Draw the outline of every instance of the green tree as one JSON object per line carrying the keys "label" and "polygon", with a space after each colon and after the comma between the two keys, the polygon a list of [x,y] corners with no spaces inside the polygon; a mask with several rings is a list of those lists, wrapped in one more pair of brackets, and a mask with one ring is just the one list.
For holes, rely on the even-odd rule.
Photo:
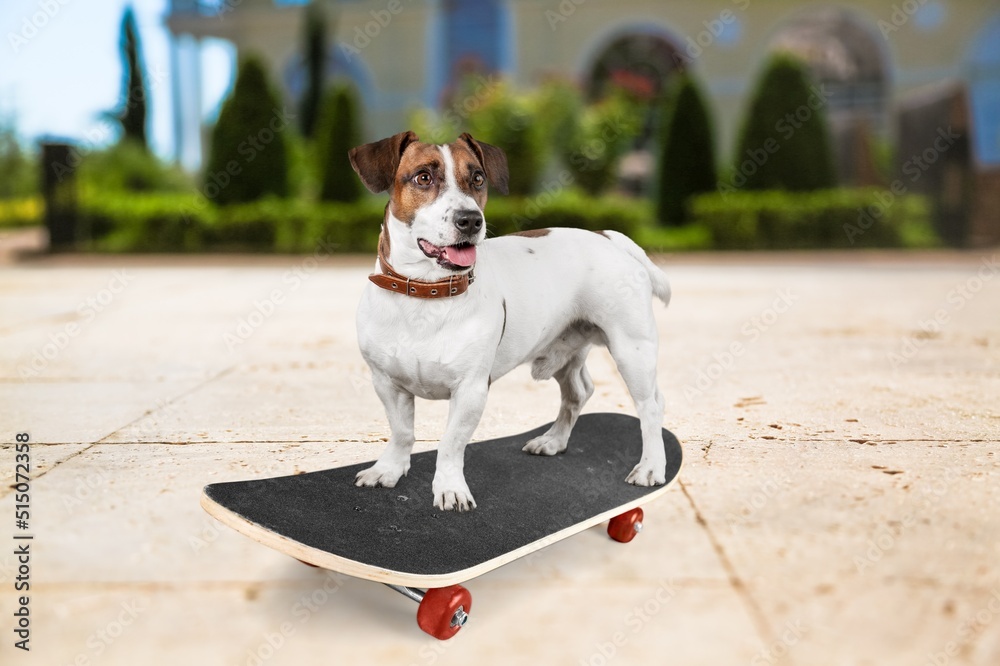
{"label": "green tree", "polygon": [[699,87],[688,73],[682,73],[679,77],[664,105],[661,117],[660,150],[657,178],[657,218],[662,224],[680,225],[690,220],[686,202],[692,195],[714,190],[717,184],[712,123],[707,105]]}
{"label": "green tree", "polygon": [[312,2],[306,7],[304,30],[304,58],[307,80],[307,86],[300,101],[299,112],[301,134],[308,139],[313,138],[321,107],[326,71],[327,37],[327,22],[325,13],[320,3]]}
{"label": "green tree", "polygon": [[498,84],[488,89],[480,95],[481,103],[468,117],[467,122],[470,133],[477,139],[497,146],[504,150],[507,156],[510,171],[509,195],[530,195],[535,189],[544,165],[545,151],[544,137],[537,121],[537,115],[531,100],[525,96],[515,95],[506,84]]}
{"label": "green tree", "polygon": [[578,86],[566,79],[550,79],[541,85],[537,91],[535,101],[538,117],[538,122],[555,155],[561,159],[572,154],[575,148],[574,139],[584,107],[582,96]]}
{"label": "green tree", "polygon": [[117,113],[117,118],[122,127],[124,139],[135,141],[144,148],[148,146],[146,133],[147,117],[147,91],[145,86],[137,27],[133,10],[130,5],[125,11],[122,19],[120,44],[123,68],[123,91],[122,96],[124,107]]}
{"label": "green tree", "polygon": [[826,100],[821,90],[811,84],[808,72],[804,64],[790,53],[776,53],[770,58],[758,83],[740,136],[731,185],[743,189],[781,189],[799,191],[836,187],[836,178],[829,129],[825,111]]}
{"label": "green tree", "polygon": [[208,197],[221,204],[253,201],[268,195],[284,197],[289,194],[288,149],[284,135],[290,122],[268,80],[265,68],[258,58],[251,55],[241,62],[233,90],[223,104],[216,124],[212,131],[210,154],[206,166],[204,191]]}
{"label": "green tree", "polygon": [[31,154],[25,151],[19,142],[17,132],[13,121],[0,118],[0,199],[31,195],[38,192],[38,177],[40,170],[37,159]]}
{"label": "green tree", "polygon": [[322,108],[322,114],[317,124],[317,153],[320,181],[320,199],[324,201],[354,202],[362,196],[360,181],[355,176],[348,157],[348,150],[362,143],[358,120],[358,104],[353,87],[348,84],[340,84],[333,87],[326,95]]}
{"label": "green tree", "polygon": [[614,184],[620,157],[635,137],[641,126],[641,118],[639,108],[631,97],[623,91],[615,91],[604,99],[585,108],[580,115],[568,146],[570,151],[562,157],[576,184],[589,194],[596,196]]}

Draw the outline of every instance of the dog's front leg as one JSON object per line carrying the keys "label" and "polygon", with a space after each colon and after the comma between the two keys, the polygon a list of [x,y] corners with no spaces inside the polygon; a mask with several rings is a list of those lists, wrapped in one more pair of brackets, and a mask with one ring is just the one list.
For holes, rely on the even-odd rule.
{"label": "dog's front leg", "polygon": [[373,466],[358,473],[355,482],[357,486],[373,486],[394,487],[400,478],[408,472],[410,465],[410,456],[414,441],[414,396],[396,385],[391,378],[377,371],[373,371],[373,383],[377,393],[385,408],[391,431],[390,438],[387,446]]}
{"label": "dog's front leg", "polygon": [[464,383],[453,392],[450,400],[447,426],[438,448],[435,474],[432,484],[434,499],[434,506],[443,510],[457,510],[462,511],[474,509],[476,505],[464,476],[464,454],[466,446],[480,421],[486,402],[488,391],[488,378]]}

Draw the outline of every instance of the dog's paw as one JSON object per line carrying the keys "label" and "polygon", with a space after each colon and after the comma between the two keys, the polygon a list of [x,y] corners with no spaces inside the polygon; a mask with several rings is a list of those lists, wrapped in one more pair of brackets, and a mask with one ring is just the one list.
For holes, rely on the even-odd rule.
{"label": "dog's paw", "polygon": [[361,471],[356,475],[355,484],[357,486],[393,488],[402,476],[405,476],[408,470],[408,466],[397,466],[385,464],[381,462],[378,462],[370,468]]}
{"label": "dog's paw", "polygon": [[529,441],[521,450],[534,455],[552,456],[561,453],[567,449],[567,440],[556,437],[546,433]]}
{"label": "dog's paw", "polygon": [[432,485],[434,497],[433,505],[437,508],[443,510],[469,511],[475,508],[476,504],[464,479],[449,482],[439,481],[436,477]]}
{"label": "dog's paw", "polygon": [[665,465],[655,465],[649,462],[641,462],[635,466],[626,479],[627,483],[638,486],[651,486],[662,485],[666,483],[665,472]]}

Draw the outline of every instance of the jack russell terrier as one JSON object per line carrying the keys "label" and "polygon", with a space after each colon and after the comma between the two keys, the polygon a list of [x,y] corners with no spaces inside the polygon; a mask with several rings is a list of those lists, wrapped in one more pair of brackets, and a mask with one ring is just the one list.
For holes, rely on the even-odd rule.
{"label": "jack russell terrier", "polygon": [[442,510],[469,510],[477,506],[464,477],[464,451],[483,414],[490,384],[516,367],[530,362],[534,379],[556,378],[562,393],[557,419],[546,433],[528,442],[522,450],[534,455],[554,455],[564,451],[571,431],[594,386],[584,363],[592,344],[605,345],[617,364],[641,420],[642,456],[625,481],[639,486],[665,484],[665,455],[661,432],[664,402],[656,380],[658,337],[652,309],[653,295],[667,304],[671,293],[665,276],[633,241],[619,233],[562,228],[537,230],[488,239],[483,212],[487,199],[487,183],[506,195],[509,171],[504,151],[465,134],[449,145],[423,144],[411,130],[349,151],[350,162],[365,186],[373,193],[390,192],[380,235],[376,268],[358,306],[357,326],[360,349],[372,372],[374,387],[385,408],[391,432],[388,445],[375,464],[357,475],[356,485],[393,487],[408,472],[414,439],[414,397],[449,400],[448,422],[438,450],[432,486],[434,506]]}

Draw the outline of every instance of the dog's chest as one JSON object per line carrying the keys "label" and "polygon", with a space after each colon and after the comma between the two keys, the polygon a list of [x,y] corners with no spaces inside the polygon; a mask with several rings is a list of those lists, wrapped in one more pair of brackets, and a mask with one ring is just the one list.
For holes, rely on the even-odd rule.
{"label": "dog's chest", "polygon": [[373,370],[389,375],[395,383],[417,396],[427,399],[448,399],[455,388],[471,375],[480,374],[491,361],[485,353],[490,343],[490,327],[477,319],[455,299],[419,300],[388,293],[372,293],[361,300],[358,316],[358,338],[362,354]]}

